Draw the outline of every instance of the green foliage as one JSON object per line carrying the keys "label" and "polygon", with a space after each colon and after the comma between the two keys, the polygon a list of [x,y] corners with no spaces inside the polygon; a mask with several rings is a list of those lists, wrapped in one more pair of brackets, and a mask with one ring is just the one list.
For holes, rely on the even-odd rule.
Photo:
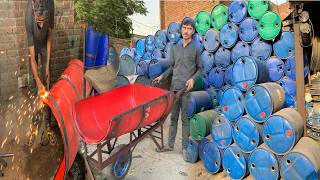
{"label": "green foliage", "polygon": [[146,15],[147,11],[142,0],[75,0],[76,20],[81,23],[85,23],[89,25],[94,27],[96,31],[105,33],[111,36],[122,38],[131,38],[132,23],[129,17],[135,13],[140,13],[138,14]]}

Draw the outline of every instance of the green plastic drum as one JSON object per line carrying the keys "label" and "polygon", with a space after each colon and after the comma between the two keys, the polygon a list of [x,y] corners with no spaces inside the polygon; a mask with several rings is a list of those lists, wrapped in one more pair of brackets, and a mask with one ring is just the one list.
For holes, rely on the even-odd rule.
{"label": "green plastic drum", "polygon": [[260,19],[258,25],[258,30],[259,34],[263,39],[268,40],[272,40],[277,37],[281,30],[281,19],[279,15],[277,13],[268,11],[270,12],[265,13]]}
{"label": "green plastic drum", "polygon": [[191,90],[194,91],[199,91],[204,89],[204,81],[201,75],[198,75],[195,80],[193,89]]}
{"label": "green plastic drum", "polygon": [[209,29],[211,24],[210,23],[210,14],[208,12],[204,11],[200,11],[200,13],[199,11],[196,17],[196,22],[195,26],[197,31],[200,35],[205,35],[206,31]]}
{"label": "green plastic drum", "polygon": [[206,110],[208,111],[201,112],[193,116],[190,121],[190,133],[192,137],[196,140],[201,140],[201,138],[205,137],[210,134],[210,130],[212,125],[213,120],[215,120],[219,115],[216,111],[212,110]]}
{"label": "green plastic drum", "polygon": [[212,9],[210,18],[212,26],[216,29],[219,30],[227,23],[228,19],[228,9],[225,5],[219,4],[218,4]]}
{"label": "green plastic drum", "polygon": [[268,1],[266,0],[249,0],[248,3],[248,12],[250,16],[254,19],[258,19],[262,17],[268,10]]}

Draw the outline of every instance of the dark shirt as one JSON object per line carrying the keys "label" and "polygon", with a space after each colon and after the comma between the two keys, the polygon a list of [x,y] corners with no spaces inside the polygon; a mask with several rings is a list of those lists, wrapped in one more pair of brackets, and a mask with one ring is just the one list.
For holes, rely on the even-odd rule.
{"label": "dark shirt", "polygon": [[53,29],[54,25],[54,0],[45,0],[47,4],[45,7],[47,12],[48,12],[46,16],[47,16],[42,28],[39,28],[35,19],[34,12],[32,5],[32,0],[28,0],[28,1],[25,18],[25,23],[27,35],[28,47],[33,46],[37,49],[39,49],[46,46],[48,36],[48,32],[49,28]]}
{"label": "dark shirt", "polygon": [[171,66],[162,74],[164,78],[166,78],[172,74],[173,76],[172,75],[171,88],[170,86],[171,91],[178,91],[184,88],[187,81],[192,78],[194,81],[199,74],[200,76],[200,53],[198,49],[196,48],[195,44],[192,40],[185,48],[182,44],[176,44],[172,46],[171,55],[170,53],[170,58],[173,62]]}

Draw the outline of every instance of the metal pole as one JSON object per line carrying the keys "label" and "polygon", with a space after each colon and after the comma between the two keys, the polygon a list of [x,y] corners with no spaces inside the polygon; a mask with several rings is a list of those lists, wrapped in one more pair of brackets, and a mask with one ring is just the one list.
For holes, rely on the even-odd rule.
{"label": "metal pole", "polygon": [[297,103],[297,107],[298,111],[302,117],[304,121],[304,131],[303,136],[306,136],[307,134],[306,118],[305,101],[305,91],[304,72],[303,52],[303,49],[300,44],[299,39],[300,41],[299,31],[300,33],[299,27],[300,27],[299,23],[295,22],[294,25],[294,31],[295,51],[295,61],[296,81],[296,89]]}

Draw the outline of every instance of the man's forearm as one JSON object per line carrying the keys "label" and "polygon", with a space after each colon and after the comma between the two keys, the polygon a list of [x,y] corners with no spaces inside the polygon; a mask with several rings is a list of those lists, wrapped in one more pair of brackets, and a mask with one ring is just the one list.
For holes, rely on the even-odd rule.
{"label": "man's forearm", "polygon": [[51,53],[51,49],[52,35],[52,31],[50,27],[48,31],[47,47],[47,64],[46,64],[49,68],[50,64]]}
{"label": "man's forearm", "polygon": [[31,57],[30,61],[31,65],[31,69],[35,80],[38,85],[40,81],[41,83],[41,79],[39,77],[38,71],[37,64],[35,60],[35,51],[34,46],[30,46],[29,48],[29,52]]}

